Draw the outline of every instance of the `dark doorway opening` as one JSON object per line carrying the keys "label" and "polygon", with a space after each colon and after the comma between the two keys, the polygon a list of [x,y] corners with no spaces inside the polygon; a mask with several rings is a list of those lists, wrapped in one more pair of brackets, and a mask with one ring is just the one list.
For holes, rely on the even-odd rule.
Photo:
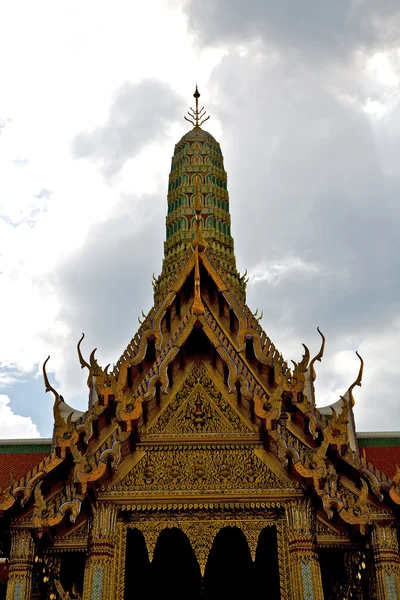
{"label": "dark doorway opening", "polygon": [[343,548],[319,548],[318,552],[320,561],[322,583],[325,600],[337,600],[337,598],[350,597],[360,600],[366,600],[370,598],[369,587],[369,573],[373,571],[373,562],[369,553],[364,549],[348,551],[344,551]]}
{"label": "dark doorway opening", "polygon": [[235,527],[226,527],[218,532],[211,549],[206,566],[204,580],[204,600],[220,600],[224,598],[231,600],[241,600],[251,597],[254,593],[253,564],[246,538],[241,530]]}
{"label": "dark doorway opening", "polygon": [[152,563],[150,564],[144,539],[142,533],[134,529],[128,530],[125,572],[125,600],[135,600],[139,598],[146,598],[146,600],[159,600],[163,598],[172,598],[176,600],[202,600],[202,580],[199,566],[189,540],[183,532],[176,528],[162,530],[157,540]]}
{"label": "dark doorway opening", "polygon": [[150,569],[150,564],[146,544],[142,532],[136,529],[127,528],[126,552],[125,573],[125,591],[124,596],[125,600],[130,600],[136,598],[146,598],[148,592]]}
{"label": "dark doorway opening", "polygon": [[200,569],[192,547],[186,535],[178,528],[164,529],[160,534],[155,549],[150,571],[150,579],[148,589],[150,593],[148,596],[150,600],[160,600],[160,598],[172,598],[176,600],[201,600],[201,591],[202,585]]}
{"label": "dark doorway opening", "polygon": [[129,528],[127,534],[127,548],[125,570],[125,600],[135,600],[142,597],[148,600],[160,600],[160,598],[174,598],[174,600],[199,600],[242,600],[250,597],[276,600],[280,600],[280,589],[276,526],[264,528],[259,537],[254,563],[252,559],[246,537],[238,527],[226,527],[217,533],[209,554],[203,580],[197,560],[189,540],[181,530],[176,528],[164,529],[158,537],[152,563],[150,563],[143,534],[138,530]]}
{"label": "dark doorway opening", "polygon": [[[254,566],[255,594],[255,598],[264,598],[270,600],[280,600],[280,587],[279,568],[277,538],[276,526],[271,526],[262,530],[259,537]],[[269,584],[266,586],[266,581]]]}
{"label": "dark doorway opening", "polygon": [[86,555],[84,552],[67,552],[62,555],[60,563],[60,581],[65,591],[72,592],[74,588],[82,595],[83,593],[84,571],[85,567]]}

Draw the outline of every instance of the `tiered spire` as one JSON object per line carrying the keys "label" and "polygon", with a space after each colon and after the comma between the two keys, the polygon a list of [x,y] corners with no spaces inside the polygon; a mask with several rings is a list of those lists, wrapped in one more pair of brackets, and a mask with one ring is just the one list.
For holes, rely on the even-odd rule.
{"label": "tiered spire", "polygon": [[234,253],[234,243],[231,234],[231,220],[229,210],[229,197],[227,189],[227,176],[223,163],[223,157],[218,143],[213,136],[200,127],[209,119],[203,107],[199,109],[199,99],[200,95],[197,86],[194,93],[195,107],[188,111],[189,118],[185,116],[185,120],[193,124],[193,129],[184,135],[175,147],[169,180],[168,199],[168,212],[166,220],[166,241],[164,247],[165,256],[161,276],[154,282],[155,298],[165,295],[165,286],[168,281],[177,261],[181,260],[190,246],[194,248],[199,241],[199,236],[201,231],[202,242],[218,260],[230,282],[236,287],[240,296],[244,298],[244,284],[237,271]]}

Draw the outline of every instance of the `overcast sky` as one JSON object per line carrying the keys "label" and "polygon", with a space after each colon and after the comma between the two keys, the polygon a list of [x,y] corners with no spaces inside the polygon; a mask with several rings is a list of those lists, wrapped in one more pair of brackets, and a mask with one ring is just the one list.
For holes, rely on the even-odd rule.
{"label": "overcast sky", "polygon": [[250,308],[264,311],[262,325],[287,360],[300,358],[303,341],[315,354],[319,347],[318,324],[327,337],[326,355],[317,369],[317,399],[320,406],[337,401],[358,375],[357,349],[365,360],[363,387],[355,391],[358,431],[400,430],[400,289],[399,280],[400,234],[400,91],[400,6],[397,0],[310,0],[304,4],[294,0],[150,0],[146,2],[50,0],[7,2],[2,7],[0,102],[0,438],[52,436],[52,396],[45,393],[40,366],[49,353],[53,380],[68,403],[83,411],[87,405],[86,373],[81,371],[75,348],[82,332],[87,333],[82,347],[86,356],[97,346],[100,364],[115,363],[138,327],[137,317],[152,306],[152,274],[160,273],[164,241],[168,177],[174,145],[187,130],[183,115],[191,103],[196,81],[209,115],[207,129],[221,143],[227,175],[238,269],[250,273],[247,298]]}

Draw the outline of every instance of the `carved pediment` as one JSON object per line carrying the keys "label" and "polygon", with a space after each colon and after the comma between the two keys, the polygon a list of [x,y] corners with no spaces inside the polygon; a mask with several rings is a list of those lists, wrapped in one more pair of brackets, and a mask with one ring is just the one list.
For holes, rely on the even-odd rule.
{"label": "carved pediment", "polygon": [[144,447],[144,455],[121,481],[106,488],[110,492],[127,492],[131,495],[143,495],[166,493],[170,494],[191,493],[211,493],[244,492],[292,489],[296,486],[286,478],[281,479],[260,457],[265,453],[261,446],[231,445],[205,444],[182,444],[178,445],[159,445]]}
{"label": "carved pediment", "polygon": [[203,364],[198,360],[175,395],[155,422],[148,429],[149,435],[158,434],[171,436],[192,435],[196,437],[205,434],[219,433],[224,434],[250,434],[252,430],[224,396],[212,379]]}

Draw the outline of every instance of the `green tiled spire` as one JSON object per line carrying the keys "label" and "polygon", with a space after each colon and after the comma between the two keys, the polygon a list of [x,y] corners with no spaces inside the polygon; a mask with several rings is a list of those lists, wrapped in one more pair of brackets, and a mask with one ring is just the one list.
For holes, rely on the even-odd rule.
{"label": "green tiled spire", "polygon": [[191,244],[195,234],[194,223],[196,218],[194,202],[197,188],[200,192],[202,233],[208,247],[217,259],[231,282],[238,285],[238,289],[243,290],[243,281],[240,285],[234,253],[234,243],[231,234],[231,219],[229,209],[229,197],[227,189],[227,177],[219,144],[212,135],[202,129],[197,123],[203,124],[206,119],[204,109],[198,110],[198,99],[200,95],[196,86],[196,110],[191,109],[193,114],[189,114],[193,120],[194,128],[183,136],[181,140],[176,144],[171,166],[168,190],[168,210],[166,220],[166,240],[164,246],[164,258],[162,272],[155,284],[155,295],[157,296],[163,283],[167,278],[177,260],[185,253],[185,249]]}

